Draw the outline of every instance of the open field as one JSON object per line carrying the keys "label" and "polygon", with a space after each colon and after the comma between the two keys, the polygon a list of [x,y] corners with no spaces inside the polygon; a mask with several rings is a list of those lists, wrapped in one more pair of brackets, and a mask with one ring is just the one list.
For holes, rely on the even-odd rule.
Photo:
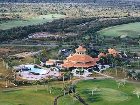
{"label": "open field", "polygon": [[56,14],[49,14],[47,15],[42,15],[26,18],[28,19],[20,20],[12,20],[5,22],[1,22],[0,25],[0,29],[3,30],[10,29],[11,28],[23,26],[34,25],[43,24],[44,23],[53,21],[54,19],[58,19],[66,17],[64,15]]}
{"label": "open field", "polygon": [[120,25],[110,27],[103,29],[100,31],[97,32],[101,35],[108,36],[119,36],[126,35],[132,37],[136,37],[140,35],[140,31],[139,26],[140,28],[140,22],[135,22],[137,23],[132,23]]}
{"label": "open field", "polygon": [[[62,82],[51,82],[49,86],[53,87],[51,88],[52,92],[51,94],[49,93],[48,86],[44,87],[43,84],[41,87],[41,85],[37,87],[37,91],[36,89],[36,86],[21,87],[16,89],[12,89],[0,90],[0,105],[53,105],[54,98],[60,94],[62,94],[62,90],[63,84]],[[59,105],[73,105],[70,103],[69,102],[71,101],[72,103],[72,97],[68,96],[66,96],[66,99],[64,96],[64,100],[60,100],[59,102],[64,104],[58,104]],[[81,105],[79,104],[74,104],[77,105]],[[66,104],[64,103],[68,103],[70,104]],[[77,102],[75,103],[78,103],[78,99]],[[68,102],[69,99],[70,101]]]}
{"label": "open field", "polygon": [[[135,85],[137,84],[131,84],[127,83],[123,88],[123,86],[119,88],[118,88],[116,83],[115,81],[106,79],[107,80],[93,80],[83,81],[79,82],[77,86],[77,90],[81,97],[83,97],[88,104],[91,105],[139,105],[140,101],[140,99],[139,99],[132,93],[134,88],[140,88],[140,84],[138,85],[139,84]],[[92,89],[94,89],[97,88],[100,90],[95,92],[93,94],[93,97],[91,93]]]}
{"label": "open field", "polygon": [[47,86],[45,89],[42,85],[42,88],[41,85],[37,91],[36,91],[35,87],[29,87],[22,89],[13,90],[9,91],[0,91],[0,105],[53,105],[53,102],[56,95],[57,97],[57,95],[60,91],[59,87],[58,89],[57,87],[57,91],[53,90],[51,95],[47,89]]}
{"label": "open field", "polygon": [[[132,94],[133,89],[138,88],[140,88],[140,85],[138,84],[130,84],[128,83],[123,87],[118,88],[116,82],[112,80],[108,79],[106,80],[88,80],[79,82],[76,89],[77,91],[84,100],[90,105],[132,105],[139,105],[140,99],[137,98],[136,95]],[[37,87],[37,92],[36,90],[36,86],[21,87],[16,89],[16,90],[7,91],[1,90],[0,93],[0,105],[53,105],[54,98],[60,94],[62,94],[62,90],[63,84],[62,82],[52,82],[50,86],[52,87],[52,94],[50,94],[48,90],[48,86],[44,87],[43,85]],[[67,96],[62,97],[59,99],[58,100],[58,105],[82,105],[79,101],[70,95],[65,95]],[[97,88],[97,86],[100,91],[98,92],[94,92],[92,97],[91,93],[91,89],[96,88]]]}
{"label": "open field", "polygon": [[56,82],[49,85],[50,86],[52,87],[52,92],[50,95],[48,88],[48,86],[46,86],[46,87],[42,85],[43,86],[38,86],[36,89],[36,86],[23,87],[12,89],[0,90],[0,105],[53,105],[54,98],[60,93],[62,89],[61,89],[63,85],[60,84],[62,83],[57,84]]}
{"label": "open field", "polygon": [[71,96],[73,95],[67,95],[65,96],[60,98],[58,102],[58,105],[84,105],[82,104],[74,97]]}

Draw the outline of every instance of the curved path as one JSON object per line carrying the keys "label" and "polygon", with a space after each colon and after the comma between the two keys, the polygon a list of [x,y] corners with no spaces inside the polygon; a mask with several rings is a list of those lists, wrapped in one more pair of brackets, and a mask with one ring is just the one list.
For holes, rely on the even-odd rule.
{"label": "curved path", "polygon": [[[76,80],[74,80],[72,81],[72,85],[76,85],[79,81],[84,80],[88,80],[95,79],[94,77],[83,77],[85,78],[80,78]],[[104,76],[105,77],[96,77],[96,79],[104,79],[109,78],[115,78],[101,73],[99,72],[94,71],[97,73]],[[88,105],[84,100],[83,98],[78,95],[75,95],[77,96],[73,96],[80,101],[83,105]],[[57,101],[59,98],[64,96],[65,95],[60,95],[56,97],[54,101],[54,105],[57,105]],[[69,92],[65,93],[68,94],[68,93]]]}

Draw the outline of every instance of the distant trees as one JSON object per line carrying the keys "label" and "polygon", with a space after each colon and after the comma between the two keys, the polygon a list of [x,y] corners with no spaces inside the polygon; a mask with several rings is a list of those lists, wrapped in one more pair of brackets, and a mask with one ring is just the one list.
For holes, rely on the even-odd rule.
{"label": "distant trees", "polygon": [[[7,41],[17,39],[22,39],[28,37],[28,35],[37,32],[41,32],[46,31],[52,33],[56,33],[56,32],[60,33],[64,32],[65,33],[70,33],[68,32],[77,33],[79,35],[95,33],[97,31],[103,28],[115,25],[125,24],[127,23],[140,21],[140,17],[128,17],[124,18],[108,19],[98,19],[94,17],[90,18],[84,18],[68,19],[64,19],[56,20],[52,22],[50,22],[40,25],[33,25],[21,27],[14,28],[6,30],[0,30],[0,42],[5,41]],[[57,38],[56,41],[62,40],[62,38]],[[97,36],[96,41],[98,41],[99,40]],[[55,39],[53,38],[52,38],[53,41]],[[52,39],[51,38],[49,39],[50,40]],[[72,36],[68,37],[69,38]]]}
{"label": "distant trees", "polygon": [[[5,30],[0,30],[0,39],[1,43],[3,41],[7,41],[17,39],[22,39],[28,37],[29,34],[37,32],[41,32],[46,31],[52,33],[58,32],[62,32],[63,30],[64,29],[65,29],[72,26],[81,24],[87,22],[97,19],[95,18],[81,18],[79,19],[67,19],[63,20],[65,19],[56,20],[52,22],[48,23],[50,22],[40,25],[32,25],[21,27],[14,28]],[[66,30],[65,30],[65,32],[72,32],[69,30],[70,31]]]}

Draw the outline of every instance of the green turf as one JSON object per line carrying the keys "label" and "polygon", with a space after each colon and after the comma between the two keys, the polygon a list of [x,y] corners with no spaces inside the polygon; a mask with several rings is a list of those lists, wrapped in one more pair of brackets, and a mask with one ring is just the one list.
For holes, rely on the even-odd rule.
{"label": "green turf", "polygon": [[[132,94],[132,92],[136,87],[140,88],[140,85],[129,84],[127,83],[123,88],[123,86],[119,88],[117,86],[116,82],[112,80],[89,80],[87,81],[82,81],[78,83],[77,88],[78,93],[82,96],[89,105],[139,105],[140,101],[140,99],[137,98],[136,95]],[[93,95],[90,93],[92,92],[91,90],[95,88],[97,88],[100,90],[96,92],[95,91]]]}
{"label": "green turf", "polygon": [[58,101],[58,105],[83,105],[78,101],[80,100],[78,100],[74,97],[70,96],[72,95],[67,95],[63,97],[61,97]]}
{"label": "green turf", "polygon": [[36,90],[36,86],[33,86],[23,87],[16,90],[10,89],[10,91],[6,89],[6,91],[0,90],[0,105],[53,105],[54,101],[53,103],[55,97],[62,93],[62,87],[63,85],[61,83],[57,84],[56,82],[49,85],[50,87],[51,86],[52,93],[50,95],[50,91],[48,90],[48,86],[45,86],[47,87],[42,86],[38,86],[37,91]]}
{"label": "green turf", "polygon": [[40,90],[37,92],[34,90],[35,91],[31,90],[19,90],[21,91],[7,92],[0,92],[0,105],[49,105],[53,104],[54,97],[52,95],[48,95],[48,92],[44,90]]}
{"label": "green turf", "polygon": [[[23,26],[33,25],[42,24],[44,23],[53,21],[55,19],[59,19],[65,17],[64,15],[57,14],[51,14],[47,15],[42,15],[30,18],[29,18],[25,20],[13,20],[5,22],[0,23],[0,29],[3,30],[4,30],[16,27]],[[52,19],[52,15],[55,17],[53,18]]]}
{"label": "green turf", "polygon": [[[136,88],[140,88],[140,86],[139,84],[135,84],[125,83],[127,84],[123,87],[122,85],[119,89],[117,86],[116,82],[112,80],[108,79],[104,80],[88,80],[82,81],[77,84],[77,86],[76,90],[85,101],[90,105],[139,105],[140,101],[140,99],[137,98],[136,95],[132,94],[132,91]],[[50,94],[47,88],[48,87],[38,86],[38,90],[37,92],[35,86],[23,87],[22,88],[18,90],[8,91],[0,91],[0,105],[53,105],[54,98],[60,94],[62,94],[62,90],[63,84],[59,82],[53,82],[49,85],[52,86],[52,94]],[[82,105],[78,100],[74,98],[72,94],[71,95],[67,95],[63,97],[61,97],[58,101],[58,105]],[[94,92],[92,96],[91,91],[91,90],[97,88],[98,88],[98,91]]]}
{"label": "green turf", "polygon": [[137,23],[132,23],[120,25],[115,26],[106,28],[101,30],[102,31],[98,31],[98,32],[100,35],[109,36],[118,36],[127,35],[132,37],[136,37],[136,36],[140,35],[140,22],[135,22]]}

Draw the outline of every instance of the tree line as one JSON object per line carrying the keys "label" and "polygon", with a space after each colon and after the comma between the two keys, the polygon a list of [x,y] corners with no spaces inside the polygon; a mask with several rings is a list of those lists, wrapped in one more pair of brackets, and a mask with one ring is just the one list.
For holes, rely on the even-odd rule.
{"label": "tree line", "polygon": [[[55,20],[52,22],[48,22],[43,24],[35,25],[31,25],[22,27],[18,27],[10,29],[4,30],[0,30],[0,42],[13,40],[16,39],[20,39],[27,38],[29,34],[31,34],[37,32],[42,32],[59,33],[67,33],[71,32],[73,33],[77,33],[79,36],[87,33],[88,34],[93,33],[107,27],[117,25],[125,24],[135,22],[140,22],[140,17],[132,17],[114,18],[97,18],[94,17],[90,18],[85,18],[67,19],[63,19]],[[52,40],[54,40],[53,37]]]}

